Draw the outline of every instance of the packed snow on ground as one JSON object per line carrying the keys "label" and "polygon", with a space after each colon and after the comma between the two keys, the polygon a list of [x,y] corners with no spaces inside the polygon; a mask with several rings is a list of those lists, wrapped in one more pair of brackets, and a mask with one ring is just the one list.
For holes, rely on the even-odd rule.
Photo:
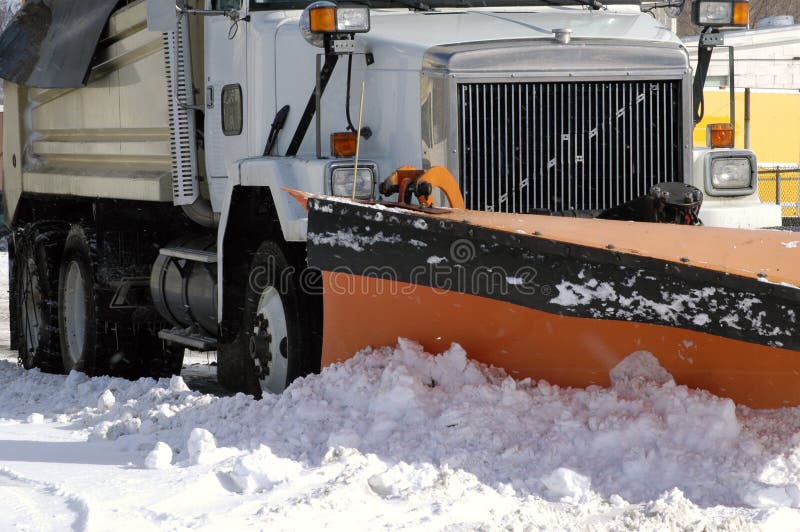
{"label": "packed snow on ground", "polygon": [[[244,395],[221,397],[191,391],[181,377],[158,381],[52,375],[18,369],[11,356],[0,362],[0,528],[75,530],[221,529],[232,530],[359,530],[387,528],[423,530],[563,530],[790,529],[800,524],[800,409],[754,412],[707,393],[678,386],[651,354],[634,353],[611,372],[613,388],[563,389],[541,381],[514,381],[501,371],[472,362],[458,345],[435,357],[411,342],[400,339],[396,346],[364,351],[349,361],[294,383],[286,393],[256,401]],[[0,307],[0,342],[8,343],[7,305]],[[7,261],[0,262],[0,278],[6,279]]]}

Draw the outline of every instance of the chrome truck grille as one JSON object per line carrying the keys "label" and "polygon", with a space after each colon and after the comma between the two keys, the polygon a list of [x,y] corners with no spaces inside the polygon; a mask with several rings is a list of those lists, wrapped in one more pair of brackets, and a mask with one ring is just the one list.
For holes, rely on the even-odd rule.
{"label": "chrome truck grille", "polygon": [[662,81],[492,82],[457,83],[459,181],[468,208],[504,212],[595,213],[643,195],[657,182],[684,180],[684,141],[682,80]]}

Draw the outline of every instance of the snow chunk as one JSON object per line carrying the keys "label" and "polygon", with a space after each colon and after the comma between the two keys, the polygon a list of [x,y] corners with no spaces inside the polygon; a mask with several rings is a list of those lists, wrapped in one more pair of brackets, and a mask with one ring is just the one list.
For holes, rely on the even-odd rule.
{"label": "snow chunk", "polygon": [[430,464],[411,465],[401,462],[378,474],[373,475],[367,479],[367,483],[374,493],[383,498],[398,498],[410,492],[417,492],[429,489],[436,483],[440,476],[438,471]]}
{"label": "snow chunk", "polygon": [[100,396],[97,402],[97,406],[98,410],[105,411],[109,411],[115,405],[116,401],[114,394],[107,388]]}
{"label": "snow chunk", "polygon": [[44,423],[44,416],[40,413],[31,413],[27,418],[27,423],[32,424],[40,424]]}
{"label": "snow chunk", "polygon": [[292,478],[296,478],[302,471],[302,466],[295,461],[278,457],[267,447],[263,447],[254,453],[242,457],[237,460],[229,476],[242,493],[251,493],[269,489]]}
{"label": "snow chunk", "polygon": [[421,219],[416,219],[413,224],[413,226],[417,229],[421,230],[425,230],[429,227],[428,226],[427,222],[423,219],[419,218]]}
{"label": "snow chunk", "polygon": [[190,463],[194,465],[208,463],[212,462],[211,455],[216,448],[216,441],[212,433],[205,429],[201,428],[194,428],[191,432],[187,444],[187,450],[189,454]]}
{"label": "snow chunk", "polygon": [[614,301],[618,298],[616,292],[611,284],[607,282],[600,283],[595,279],[591,279],[582,285],[575,284],[568,281],[563,281],[557,285],[558,295],[550,300],[550,303],[568,307],[587,305],[595,301]]}
{"label": "snow chunk", "polygon": [[191,391],[187,385],[182,377],[177,375],[171,377],[170,381],[169,386],[170,391],[178,393]]}
{"label": "snow chunk", "polygon": [[674,380],[671,374],[661,366],[657,358],[649,352],[645,351],[637,351],[628,356],[614,367],[609,374],[612,385],[615,389],[619,389],[631,387],[640,387],[646,384],[651,384],[662,386],[669,383],[674,385]]}
{"label": "snow chunk", "polygon": [[588,498],[591,494],[591,479],[568,468],[560,467],[540,479],[551,494],[565,502],[579,502]]}
{"label": "snow chunk", "polygon": [[744,502],[756,508],[764,508],[785,506],[790,507],[796,507],[800,506],[800,488],[797,484],[777,485],[773,485],[758,483],[754,483],[745,488],[742,498]]}
{"label": "snow chunk", "polygon": [[173,455],[171,447],[165,443],[158,441],[155,445],[152,451],[149,452],[144,461],[144,466],[148,469],[165,469],[171,466]]}
{"label": "snow chunk", "polygon": [[72,369],[64,382],[64,386],[69,389],[73,389],[86,382],[89,380],[89,377],[83,373],[73,370]]}
{"label": "snow chunk", "polygon": [[800,241],[791,241],[787,242],[781,242],[782,245],[786,248],[797,248]]}
{"label": "snow chunk", "polygon": [[423,380],[426,385],[434,387],[440,386],[457,388],[466,385],[476,385],[486,383],[486,378],[475,364],[468,360],[466,351],[458,343],[453,343],[448,350],[439,355],[433,356],[426,354],[421,345],[415,342],[400,337],[394,356],[406,366],[416,369],[420,374],[424,374]]}
{"label": "snow chunk", "polygon": [[[650,352],[638,351],[627,357],[611,370],[610,377],[613,389],[621,397],[633,400],[647,398],[652,402],[650,408],[663,418],[671,440],[680,443],[682,450],[703,453],[714,449],[718,452],[732,443],[740,433],[741,427],[736,415],[736,406],[730,399],[716,398],[710,395],[703,400],[695,399],[691,400],[686,396],[686,387],[677,387],[671,374],[659,364],[658,360]],[[636,437],[645,440],[644,431],[655,430],[654,426],[646,426],[642,423],[635,432],[639,433]],[[628,466],[631,471],[635,471],[636,467],[631,462]],[[676,408],[676,399],[682,403],[680,408]]]}
{"label": "snow chunk", "polygon": [[342,246],[360,252],[378,243],[396,244],[403,240],[401,236],[397,235],[384,235],[383,231],[372,235],[363,235],[354,233],[352,230],[340,230],[335,232],[319,233],[308,233],[308,239],[316,245],[328,245],[333,247]]}

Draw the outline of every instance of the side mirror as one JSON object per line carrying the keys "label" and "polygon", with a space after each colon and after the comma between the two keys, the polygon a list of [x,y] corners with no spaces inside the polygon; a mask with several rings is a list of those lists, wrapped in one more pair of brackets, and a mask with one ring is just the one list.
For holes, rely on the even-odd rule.
{"label": "side mirror", "polygon": [[147,0],[146,9],[147,7],[147,30],[157,32],[176,32],[178,11],[175,0]]}
{"label": "side mirror", "polygon": [[749,23],[749,0],[695,0],[692,6],[692,23],[697,26],[714,28],[731,27],[747,27]]}

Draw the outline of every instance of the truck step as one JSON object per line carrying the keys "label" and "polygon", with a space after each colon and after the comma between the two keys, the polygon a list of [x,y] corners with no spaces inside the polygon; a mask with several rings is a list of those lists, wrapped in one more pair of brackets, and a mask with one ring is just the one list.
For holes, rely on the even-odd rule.
{"label": "truck step", "polygon": [[193,331],[179,328],[160,330],[157,336],[161,339],[183,345],[195,350],[202,351],[212,351],[217,349],[217,339],[203,335]]}
{"label": "truck step", "polygon": [[159,253],[166,256],[196,262],[211,264],[218,261],[216,252],[212,251],[199,250],[190,248],[172,247],[165,247],[160,249]]}

